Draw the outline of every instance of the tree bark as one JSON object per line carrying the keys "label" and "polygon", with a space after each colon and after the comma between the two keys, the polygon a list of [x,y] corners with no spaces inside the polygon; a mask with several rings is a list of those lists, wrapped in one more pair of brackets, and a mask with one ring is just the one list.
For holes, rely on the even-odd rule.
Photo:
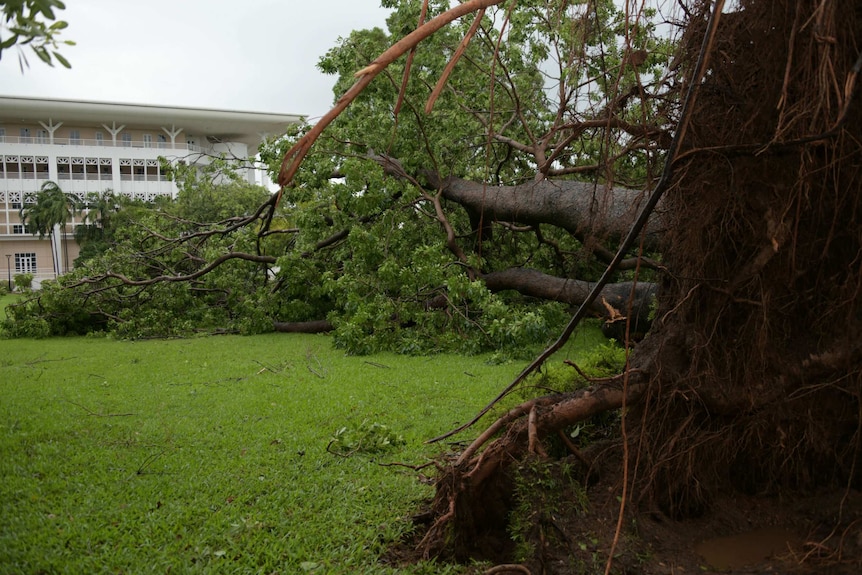
{"label": "tree bark", "polygon": [[[454,177],[442,177],[435,172],[427,171],[422,174],[430,186],[440,190],[445,199],[458,203],[472,215],[486,221],[517,222],[530,225],[547,224],[563,228],[580,238],[591,237],[614,240],[618,240],[627,233],[646,199],[644,191],[618,187],[607,188],[603,186],[571,180],[530,182],[513,186],[494,186]],[[657,210],[648,222],[644,234],[646,246],[651,249],[656,247],[664,227],[661,218],[661,211]]]}
{"label": "tree bark", "polygon": [[331,331],[333,328],[332,324],[327,320],[311,320],[313,321],[295,322],[273,322],[274,328],[276,332],[291,333],[323,333]]}
{"label": "tree bark", "polygon": [[[527,296],[575,305],[579,305],[591,291],[594,283],[580,280],[556,277],[529,268],[514,268],[506,270],[484,274],[481,278],[491,292],[514,290]],[[650,323],[649,313],[657,291],[657,285],[649,282],[622,282],[605,286],[600,295],[590,308],[594,314],[612,322],[623,319],[631,315],[633,327],[637,332],[645,332]]]}

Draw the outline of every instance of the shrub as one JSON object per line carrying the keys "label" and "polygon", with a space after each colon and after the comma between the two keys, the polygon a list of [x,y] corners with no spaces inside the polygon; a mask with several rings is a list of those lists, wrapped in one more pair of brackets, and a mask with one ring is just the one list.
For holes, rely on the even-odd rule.
{"label": "shrub", "polygon": [[14,284],[19,290],[26,291],[32,289],[33,274],[29,273],[22,273],[14,275]]}

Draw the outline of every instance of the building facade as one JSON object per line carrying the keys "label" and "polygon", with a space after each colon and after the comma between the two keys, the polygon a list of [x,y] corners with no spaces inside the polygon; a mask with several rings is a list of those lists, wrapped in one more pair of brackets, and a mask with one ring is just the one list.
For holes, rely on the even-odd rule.
{"label": "building facade", "polygon": [[[22,273],[32,273],[36,283],[67,271],[79,252],[73,238],[74,226],[80,223],[81,215],[69,222],[64,230],[55,229],[55,242],[32,235],[19,218],[22,207],[35,201],[36,194],[45,182],[54,181],[63,190],[84,199],[88,193],[110,190],[119,195],[150,201],[159,196],[176,196],[177,188],[162,172],[159,158],[193,164],[205,163],[214,156],[243,159],[254,157],[263,138],[281,135],[289,124],[300,121],[299,115],[112,103],[0,96],[0,256],[6,260],[6,277]],[[267,184],[260,170],[245,167],[244,175],[250,183]]]}

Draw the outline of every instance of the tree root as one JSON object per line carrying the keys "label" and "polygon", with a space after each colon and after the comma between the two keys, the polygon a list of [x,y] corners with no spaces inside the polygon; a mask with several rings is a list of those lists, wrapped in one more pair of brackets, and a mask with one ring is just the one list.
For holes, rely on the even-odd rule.
{"label": "tree root", "polygon": [[[558,434],[567,428],[600,413],[619,408],[623,405],[624,390],[616,384],[607,384],[583,389],[565,395],[549,396],[533,399],[515,407],[500,417],[469,445],[454,463],[443,471],[437,482],[437,491],[432,507],[432,514],[435,518],[417,547],[424,558],[451,555],[460,560],[469,557],[475,540],[490,531],[500,531],[506,523],[508,509],[504,509],[513,496],[512,480],[509,471],[515,463],[532,454],[547,458],[542,442],[547,438]],[[630,406],[639,399],[647,385],[636,373],[631,374],[625,403]],[[503,435],[491,440],[503,430]]]}
{"label": "tree root", "polygon": [[486,571],[485,571],[484,575],[494,575],[502,573],[508,573],[515,572],[527,575],[532,575],[530,571],[526,566],[518,564],[502,564],[493,567]]}

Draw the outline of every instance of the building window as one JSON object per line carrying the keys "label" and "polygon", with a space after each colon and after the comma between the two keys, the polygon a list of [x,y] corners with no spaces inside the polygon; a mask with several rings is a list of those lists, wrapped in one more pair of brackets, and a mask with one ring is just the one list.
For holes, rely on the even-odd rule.
{"label": "building window", "polygon": [[20,156],[20,172],[19,177],[23,179],[35,179],[35,172],[34,157],[30,156]]}
{"label": "building window", "polygon": [[146,181],[164,181],[165,179],[161,172],[159,162],[156,160],[146,160]]}
{"label": "building window", "polygon": [[123,132],[121,136],[121,139],[123,147],[131,147],[132,138],[131,134],[127,132]]}
{"label": "building window", "polygon": [[152,135],[150,134],[143,134],[143,139],[144,147],[149,148],[153,147],[152,146]]}
{"label": "building window", "polygon": [[120,159],[119,173],[121,181],[132,181],[132,163],[131,159]]}
{"label": "building window", "polygon": [[0,168],[0,176],[4,176],[8,179],[47,179],[48,175],[48,156],[5,156],[5,160]]}
{"label": "building window", "polygon": [[38,130],[36,139],[37,143],[42,144],[47,144],[49,140],[49,134],[47,130],[41,129],[43,130]]}
{"label": "building window", "polygon": [[162,134],[158,134],[157,136],[158,148],[162,148],[163,149],[167,147],[166,145],[167,143],[166,135]]}
{"label": "building window", "polygon": [[85,180],[85,158],[71,158],[71,172],[73,180]]}
{"label": "building window", "polygon": [[6,178],[14,179],[20,177],[20,166],[18,157],[14,157],[6,156],[4,166],[4,172]]}
{"label": "building window", "polygon": [[49,166],[47,157],[35,157],[35,163],[36,179],[43,179],[47,180],[49,177]]}
{"label": "building window", "polygon": [[86,167],[85,172],[86,173],[85,180],[111,180],[112,174],[111,158],[85,158]]}
{"label": "building window", "polygon": [[5,142],[6,136],[6,132],[5,127],[0,127],[0,143]]}
{"label": "building window", "polygon": [[70,158],[66,157],[57,157],[56,161],[57,165],[58,180],[67,180],[71,179]]}
{"label": "building window", "polygon": [[100,131],[96,131],[95,133],[95,137],[96,145],[100,146],[104,145],[104,133]]}
{"label": "building window", "polygon": [[19,134],[21,143],[31,143],[31,133],[29,128],[20,128]]}
{"label": "building window", "polygon": [[70,133],[70,144],[75,145],[80,145],[81,143],[81,135],[79,130],[71,130]]}
{"label": "building window", "polygon": [[21,235],[24,234],[28,234],[31,232],[29,224],[13,224],[12,229],[13,227],[13,234],[17,234]]}
{"label": "building window", "polygon": [[112,158],[99,158],[100,169],[99,167],[100,175],[100,179],[109,181],[112,180],[113,168]]}
{"label": "building window", "polygon": [[26,273],[36,273],[36,253],[15,253],[15,274]]}

